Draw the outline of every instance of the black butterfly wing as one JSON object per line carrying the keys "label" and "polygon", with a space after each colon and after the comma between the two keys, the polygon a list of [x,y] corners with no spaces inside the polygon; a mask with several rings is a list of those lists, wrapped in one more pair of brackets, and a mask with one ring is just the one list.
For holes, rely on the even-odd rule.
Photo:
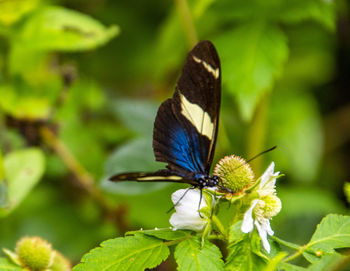
{"label": "black butterfly wing", "polygon": [[219,58],[214,46],[210,41],[202,41],[196,45],[188,55],[181,74],[177,84],[175,93],[173,97],[163,103],[159,109],[154,126],[153,145],[155,156],[157,161],[167,162],[169,170],[182,173],[186,176],[196,173],[208,174],[212,163],[217,135],[220,105],[221,95],[221,75]]}
{"label": "black butterfly wing", "polygon": [[111,181],[126,181],[131,180],[141,182],[171,182],[184,183],[188,183],[194,185],[198,184],[194,181],[195,180],[185,178],[181,176],[172,174],[169,170],[159,170],[159,171],[152,173],[133,172],[127,173],[123,173],[115,175],[110,178]]}
{"label": "black butterfly wing", "polygon": [[158,171],[154,173],[124,173],[113,176],[109,180],[116,181],[134,180],[139,182],[158,181],[188,183],[194,185],[199,185],[196,181],[196,174],[208,174],[213,159],[217,134],[221,94],[221,78],[220,63],[218,55],[212,43],[208,41],[202,41],[196,45],[188,55],[180,77],[177,83],[175,92],[172,98],[162,103],[158,110],[157,116],[154,124],[153,139],[153,149],[156,160],[167,163],[167,169]]}
{"label": "black butterfly wing", "polygon": [[197,134],[193,128],[192,130],[193,134],[190,134],[182,125],[175,116],[173,109],[173,99],[169,99],[162,103],[158,111],[154,125],[153,136],[153,148],[155,157],[157,161],[164,162],[168,164],[167,166],[168,170],[184,177],[192,178],[196,172],[204,172],[201,167],[203,163],[201,159],[199,140],[196,136]]}

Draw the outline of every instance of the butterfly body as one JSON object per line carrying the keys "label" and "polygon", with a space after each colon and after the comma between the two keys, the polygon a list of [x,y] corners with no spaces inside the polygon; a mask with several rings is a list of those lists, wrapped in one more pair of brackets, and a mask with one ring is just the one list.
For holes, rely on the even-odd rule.
{"label": "butterfly body", "polygon": [[142,182],[172,182],[187,183],[200,188],[218,186],[220,177],[209,175],[215,149],[218,127],[221,96],[221,74],[219,57],[213,44],[209,41],[201,41],[189,52],[180,77],[177,83],[173,97],[168,99],[162,103],[158,110],[154,124],[153,137],[153,148],[156,161],[168,163],[165,169],[152,173],[123,173],[112,176],[109,180],[116,181],[123,181],[132,180]]}

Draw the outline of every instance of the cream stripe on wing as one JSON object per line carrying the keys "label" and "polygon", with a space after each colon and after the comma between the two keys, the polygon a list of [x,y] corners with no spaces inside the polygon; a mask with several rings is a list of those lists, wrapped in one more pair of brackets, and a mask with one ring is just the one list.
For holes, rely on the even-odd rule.
{"label": "cream stripe on wing", "polygon": [[192,103],[186,99],[186,97],[180,93],[179,93],[181,104],[182,112],[181,110],[182,115],[186,117],[197,130],[200,134],[207,136],[210,140],[212,140],[214,131],[214,124],[212,123],[210,115],[202,109],[199,105]]}
{"label": "cream stripe on wing", "polygon": [[179,176],[149,176],[145,177],[138,177],[137,180],[145,181],[158,180],[182,180],[183,178]]}
{"label": "cream stripe on wing", "polygon": [[216,80],[219,76],[219,68],[214,69],[212,66],[203,60],[200,59],[195,56],[193,56],[193,58],[197,63],[201,63],[207,71],[213,75]]}

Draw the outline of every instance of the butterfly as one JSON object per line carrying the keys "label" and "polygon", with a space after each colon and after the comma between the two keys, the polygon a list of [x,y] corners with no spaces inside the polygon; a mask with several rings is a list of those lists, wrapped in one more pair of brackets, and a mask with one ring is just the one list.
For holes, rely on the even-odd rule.
{"label": "butterfly", "polygon": [[153,149],[156,161],[168,163],[166,168],[152,173],[135,172],[118,174],[111,177],[110,181],[166,182],[187,183],[196,188],[215,187],[219,185],[219,177],[209,174],[215,150],[218,128],[221,94],[221,72],[219,56],[213,44],[209,41],[200,41],[188,54],[182,72],[177,82],[173,96],[162,103],[158,110],[154,124],[153,137]]}

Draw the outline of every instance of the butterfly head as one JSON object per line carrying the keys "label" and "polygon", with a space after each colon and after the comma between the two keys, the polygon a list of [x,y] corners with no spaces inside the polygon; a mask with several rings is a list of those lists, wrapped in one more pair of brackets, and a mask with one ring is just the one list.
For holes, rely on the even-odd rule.
{"label": "butterfly head", "polygon": [[200,188],[207,187],[214,187],[218,185],[219,183],[219,177],[214,175],[214,176],[203,175],[199,175],[197,181],[198,179],[199,186]]}

